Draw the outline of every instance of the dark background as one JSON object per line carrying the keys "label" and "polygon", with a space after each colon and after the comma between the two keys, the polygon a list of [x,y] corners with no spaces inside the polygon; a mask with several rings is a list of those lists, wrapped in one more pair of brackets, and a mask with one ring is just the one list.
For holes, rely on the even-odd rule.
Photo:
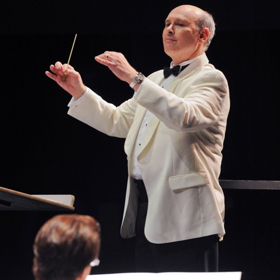
{"label": "dark background", "polygon": [[[0,157],[0,186],[31,194],[72,194],[76,197],[75,213],[92,215],[100,221],[102,228],[102,239],[101,264],[93,273],[133,272],[133,239],[123,240],[119,234],[127,176],[126,157],[123,151],[124,139],[110,138],[66,115],[70,96],[45,76],[44,72],[57,60],[67,62],[75,33],[79,34],[70,63],[82,74],[84,83],[100,94],[104,99],[118,105],[133,94],[131,89],[112,75],[109,70],[95,62],[94,56],[108,50],[115,50],[123,53],[134,67],[147,75],[169,64],[170,60],[163,52],[161,34],[165,18],[171,9],[187,2],[181,1],[61,1],[10,1],[1,4],[0,19],[0,48],[1,70],[0,117],[1,144]],[[279,180],[279,93],[279,59],[280,25],[278,1],[201,1],[187,1],[208,11],[214,16],[217,26],[216,35],[207,53],[209,60],[227,76],[231,94],[231,106],[225,143],[221,179],[242,180]],[[243,271],[243,279],[279,279],[279,237],[280,233],[279,216],[280,212],[279,191],[225,190],[226,200],[226,236],[220,247],[220,271]],[[36,232],[45,221],[57,213],[53,212],[0,212],[0,279],[31,279],[32,245]]]}

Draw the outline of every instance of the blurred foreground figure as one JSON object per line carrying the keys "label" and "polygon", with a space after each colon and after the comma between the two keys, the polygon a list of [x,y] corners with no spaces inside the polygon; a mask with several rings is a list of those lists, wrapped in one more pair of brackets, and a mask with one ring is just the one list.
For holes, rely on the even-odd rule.
{"label": "blurred foreground figure", "polygon": [[99,264],[100,236],[100,228],[98,223],[90,216],[72,214],[70,215],[58,215],[47,221],[41,228],[37,234],[35,240],[33,247],[34,256],[33,265],[33,273],[36,280],[84,280],[90,273],[91,267]]}

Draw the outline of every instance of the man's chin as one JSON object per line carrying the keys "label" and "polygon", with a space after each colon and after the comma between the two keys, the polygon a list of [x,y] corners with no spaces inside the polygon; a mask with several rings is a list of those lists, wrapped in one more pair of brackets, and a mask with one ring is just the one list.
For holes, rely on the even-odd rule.
{"label": "man's chin", "polygon": [[172,58],[173,54],[177,52],[172,48],[164,46],[164,51],[166,54],[167,55]]}

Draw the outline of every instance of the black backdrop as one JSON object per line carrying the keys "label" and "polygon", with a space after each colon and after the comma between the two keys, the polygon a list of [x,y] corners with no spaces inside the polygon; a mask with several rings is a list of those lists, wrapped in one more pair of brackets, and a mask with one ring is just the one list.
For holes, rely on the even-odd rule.
{"label": "black backdrop", "polygon": [[[66,114],[70,96],[45,76],[44,72],[55,61],[67,62],[75,32],[78,35],[71,63],[81,74],[86,85],[99,93],[104,99],[117,105],[131,96],[132,90],[112,75],[109,70],[95,62],[94,57],[108,49],[122,52],[134,67],[146,75],[167,65],[170,61],[163,51],[161,40],[161,33],[165,18],[171,9],[186,2],[180,1],[109,1],[10,1],[2,4],[0,22],[0,43],[1,73],[0,116],[1,145],[0,156],[0,186],[28,193],[64,194],[70,193],[76,196],[75,213],[94,215],[102,225],[102,239],[101,266],[94,272],[103,273],[133,271],[133,240],[122,240],[119,235],[127,174],[126,157],[123,151],[124,139],[110,138],[73,119]],[[251,1],[201,1],[188,1],[214,14],[217,25],[216,35],[207,53],[210,62],[224,72],[229,82],[231,94],[231,107],[225,143],[221,178],[236,180],[279,180],[279,61],[280,23],[276,1],[257,2]],[[221,270],[240,270],[244,272],[243,279],[273,279],[279,272],[277,260],[280,228],[278,220],[280,209],[277,205],[279,195],[277,191],[232,191],[225,191],[227,201],[226,236],[220,247]],[[1,212],[0,247],[0,279],[31,278],[32,244],[37,229],[50,217],[58,213],[11,213]]]}

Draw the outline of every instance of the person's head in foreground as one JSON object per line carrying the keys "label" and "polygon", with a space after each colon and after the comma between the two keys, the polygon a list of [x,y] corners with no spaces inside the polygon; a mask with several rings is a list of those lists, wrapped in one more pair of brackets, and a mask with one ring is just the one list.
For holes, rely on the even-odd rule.
{"label": "person's head in foreground", "polygon": [[84,280],[90,273],[92,266],[98,265],[99,259],[98,261],[100,246],[100,226],[92,217],[85,215],[69,214],[71,215],[58,215],[50,219],[41,227],[36,236],[33,247],[34,256],[33,263],[33,273],[36,280]]}

